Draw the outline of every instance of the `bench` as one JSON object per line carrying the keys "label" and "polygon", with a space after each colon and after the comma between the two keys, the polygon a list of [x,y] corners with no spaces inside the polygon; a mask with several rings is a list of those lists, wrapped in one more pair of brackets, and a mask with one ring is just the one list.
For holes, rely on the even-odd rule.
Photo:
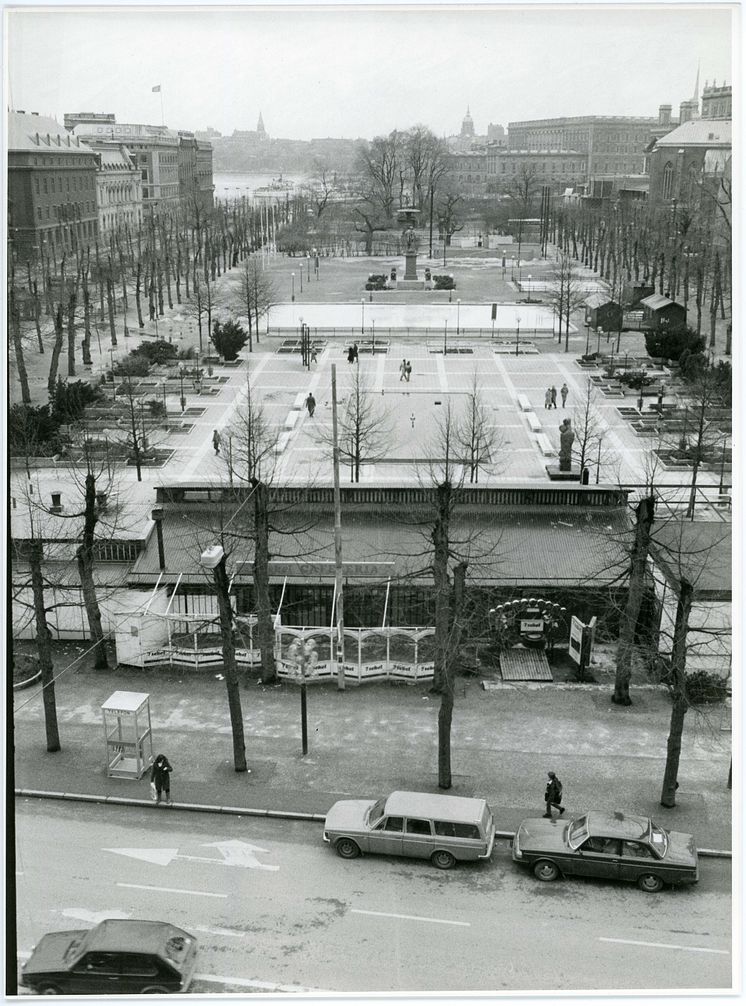
{"label": "bench", "polygon": [[552,445],[547,435],[543,433],[537,435],[536,441],[543,456],[552,456],[557,453],[555,449]]}
{"label": "bench", "polygon": [[305,400],[307,396],[303,392],[299,392],[296,397],[293,404],[294,409],[301,410],[305,405]]}
{"label": "bench", "polygon": [[520,394],[517,396],[517,400],[520,410],[524,412],[528,412],[532,411],[532,406],[528,398],[525,394]]}
{"label": "bench", "polygon": [[525,415],[531,432],[536,433],[540,433],[542,430],[542,424],[534,412],[526,412]]}
{"label": "bench", "polygon": [[285,421],[284,425],[285,429],[292,430],[295,426],[300,416],[300,411],[296,410],[291,410],[288,415]]}
{"label": "bench", "polygon": [[283,452],[287,446],[291,436],[290,432],[284,432],[280,434],[280,435],[275,446],[275,453],[279,454]]}

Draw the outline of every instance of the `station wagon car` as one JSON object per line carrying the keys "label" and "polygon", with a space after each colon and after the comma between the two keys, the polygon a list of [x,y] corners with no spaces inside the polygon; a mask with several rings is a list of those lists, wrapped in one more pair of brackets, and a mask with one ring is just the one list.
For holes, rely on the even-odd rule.
{"label": "station wagon car", "polygon": [[189,933],[166,922],[112,919],[103,921],[90,930],[47,933],[36,946],[22,970],[20,984],[41,995],[113,995],[185,993],[191,982],[195,967],[197,942]]}
{"label": "station wagon car", "polygon": [[483,799],[398,791],[385,798],[377,800],[347,800],[334,803],[326,818],[323,836],[342,858],[351,859],[363,853],[378,853],[428,859],[439,869],[450,869],[459,860],[487,859],[491,856],[495,835],[495,825],[490,809]]}
{"label": "station wagon car", "polygon": [[667,831],[648,818],[619,812],[610,813],[590,812],[571,821],[536,819],[527,819],[522,822],[513,841],[512,857],[515,862],[532,868],[535,876],[542,881],[552,881],[562,876],[577,875],[636,882],[643,891],[655,893],[666,884],[696,883],[699,879],[698,856],[693,837],[687,834]]}

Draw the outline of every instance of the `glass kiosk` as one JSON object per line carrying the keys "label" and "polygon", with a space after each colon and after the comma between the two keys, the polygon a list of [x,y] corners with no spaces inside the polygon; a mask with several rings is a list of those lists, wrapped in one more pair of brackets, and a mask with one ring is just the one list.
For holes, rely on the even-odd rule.
{"label": "glass kiosk", "polygon": [[113,778],[140,779],[154,762],[152,738],[149,693],[115,691],[102,706],[105,732],[107,775]]}

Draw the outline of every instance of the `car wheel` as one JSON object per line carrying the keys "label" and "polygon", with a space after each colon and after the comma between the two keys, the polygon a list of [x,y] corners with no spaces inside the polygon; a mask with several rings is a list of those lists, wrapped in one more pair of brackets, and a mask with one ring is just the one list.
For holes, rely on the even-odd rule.
{"label": "car wheel", "polygon": [[38,994],[50,996],[55,995],[61,995],[63,990],[57,985],[46,983],[38,987]]}
{"label": "car wheel", "polygon": [[148,986],[142,989],[141,994],[159,994],[161,995],[170,993],[168,989],[164,987],[156,985]]}
{"label": "car wheel", "polygon": [[341,857],[347,859],[357,858],[360,854],[360,849],[356,842],[348,838],[340,838],[335,846],[337,854]]}
{"label": "car wheel", "polygon": [[663,882],[661,878],[654,874],[643,874],[638,879],[637,884],[640,889],[648,893],[657,893],[664,887]]}
{"label": "car wheel", "polygon": [[451,869],[456,863],[455,857],[449,852],[445,850],[437,850],[431,857],[432,864],[438,869],[445,870]]}
{"label": "car wheel", "polygon": [[550,882],[554,881],[560,877],[560,871],[556,864],[548,860],[540,860],[533,866],[533,871],[536,878],[544,882]]}

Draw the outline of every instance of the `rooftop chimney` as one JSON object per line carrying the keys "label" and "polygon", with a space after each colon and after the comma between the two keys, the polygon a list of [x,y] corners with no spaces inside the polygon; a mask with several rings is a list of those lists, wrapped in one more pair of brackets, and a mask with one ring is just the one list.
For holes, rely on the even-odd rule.
{"label": "rooftop chimney", "polygon": [[669,104],[659,105],[659,125],[670,125],[671,121],[671,116],[672,106]]}

